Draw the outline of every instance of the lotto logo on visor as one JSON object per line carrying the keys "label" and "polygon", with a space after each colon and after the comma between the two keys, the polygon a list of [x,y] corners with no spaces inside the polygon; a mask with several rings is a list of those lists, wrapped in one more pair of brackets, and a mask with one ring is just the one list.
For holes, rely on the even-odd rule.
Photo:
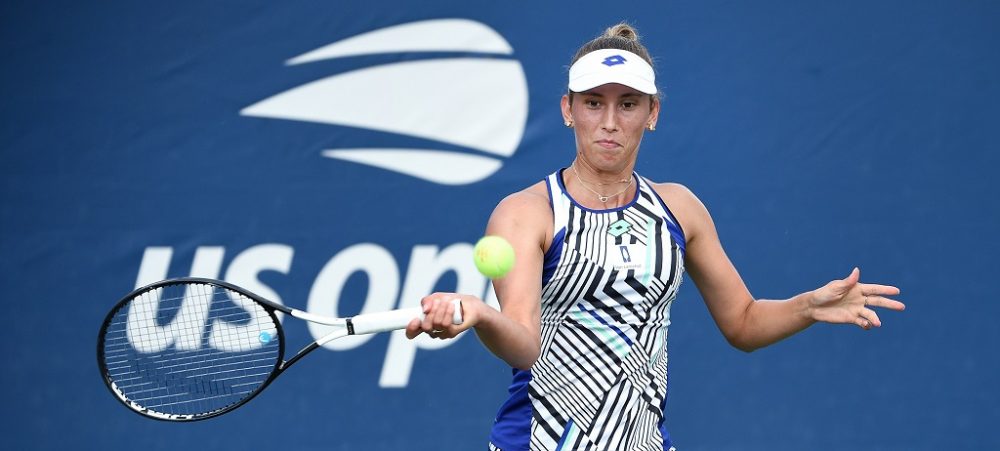
{"label": "lotto logo on visor", "polygon": [[620,55],[616,55],[605,58],[602,64],[609,66],[612,66],[620,64],[624,64],[626,60]]}
{"label": "lotto logo on visor", "polygon": [[616,83],[630,87],[646,94],[656,94],[655,76],[652,68],[646,61],[636,54],[627,51],[616,49],[603,49],[586,54],[570,67],[568,89],[574,92],[582,92],[605,84]]}

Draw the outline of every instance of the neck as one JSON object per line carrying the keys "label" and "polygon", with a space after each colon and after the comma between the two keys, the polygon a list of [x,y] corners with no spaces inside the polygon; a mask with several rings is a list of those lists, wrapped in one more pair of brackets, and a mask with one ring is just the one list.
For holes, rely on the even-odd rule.
{"label": "neck", "polygon": [[570,166],[571,170],[590,186],[598,187],[609,187],[613,188],[629,182],[632,177],[632,167],[628,166],[618,171],[611,171],[598,169],[579,159],[575,159]]}
{"label": "neck", "polygon": [[[632,193],[631,189],[634,182],[634,176],[629,172],[626,178],[613,179],[612,181],[594,182],[588,180],[583,177],[578,170],[574,161],[570,168],[574,175],[575,180],[582,189],[582,191],[576,190],[584,196],[574,196],[578,201],[585,200],[584,204],[594,205],[603,209],[616,207],[624,204]],[[592,201],[596,198],[596,202]]]}

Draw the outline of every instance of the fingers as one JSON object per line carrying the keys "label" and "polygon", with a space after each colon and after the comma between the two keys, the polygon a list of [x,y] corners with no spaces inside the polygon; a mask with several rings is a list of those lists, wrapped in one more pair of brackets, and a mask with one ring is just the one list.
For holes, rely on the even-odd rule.
{"label": "fingers", "polygon": [[422,321],[418,318],[413,318],[407,326],[405,330],[406,337],[409,339],[412,339],[419,335],[422,332],[421,327]]}
{"label": "fingers", "polygon": [[407,335],[410,339],[423,332],[432,338],[445,339],[453,338],[461,331],[453,325],[453,318],[455,307],[451,301],[458,295],[452,294],[435,293],[422,299],[421,302],[424,314],[423,320],[416,319],[409,325],[415,327],[415,332],[412,337],[408,326]]}
{"label": "fingers", "polygon": [[858,282],[860,277],[860,271],[858,267],[855,267],[852,271],[847,278],[843,279],[848,285],[848,286],[852,286]]}
{"label": "fingers", "polygon": [[886,308],[892,310],[901,311],[905,309],[905,304],[896,300],[883,297],[882,296],[866,295],[864,297],[865,307],[875,307]]}
{"label": "fingers", "polygon": [[901,291],[897,287],[888,285],[860,283],[860,270],[856,266],[846,278],[832,281],[823,287],[813,292],[812,303],[814,317],[822,321],[837,323],[854,324],[866,330],[881,326],[881,321],[874,308],[883,308],[900,311],[905,309],[905,305],[897,300],[886,297],[898,295]]}
{"label": "fingers", "polygon": [[900,311],[904,310],[906,305],[896,300],[884,297],[885,296],[894,296],[900,294],[900,289],[894,286],[875,284],[860,284],[860,288],[864,301],[865,307],[877,307]]}
{"label": "fingers", "polygon": [[894,296],[900,294],[900,289],[894,286],[875,284],[866,284],[868,283],[859,285],[863,294],[871,296],[876,295],[882,296],[883,295]]}
{"label": "fingers", "polygon": [[881,322],[877,314],[873,311],[866,308],[861,310],[858,317],[854,323],[866,330],[869,330],[874,327],[881,327]]}
{"label": "fingers", "polygon": [[435,314],[434,323],[443,326],[450,326],[452,322],[451,317],[454,311],[453,304],[449,301],[439,300],[439,308],[436,309]]}
{"label": "fingers", "polygon": [[833,299],[839,298],[845,294],[851,292],[858,284],[860,276],[860,271],[856,266],[846,278],[832,281],[823,287],[825,292],[821,297]]}

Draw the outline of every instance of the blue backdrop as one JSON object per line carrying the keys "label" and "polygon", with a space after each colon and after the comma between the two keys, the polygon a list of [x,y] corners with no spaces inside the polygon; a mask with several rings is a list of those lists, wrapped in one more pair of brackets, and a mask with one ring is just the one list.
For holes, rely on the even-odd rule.
{"label": "blue backdrop", "polygon": [[[899,285],[908,311],[882,313],[884,328],[867,332],[853,327],[821,325],[749,356],[727,346],[692,284],[684,286],[672,313],[669,428],[681,450],[760,449],[996,449],[1000,421],[994,262],[998,250],[997,125],[1000,118],[1000,3],[985,1],[690,1],[506,3],[376,0],[361,3],[306,1],[138,2],[4,1],[0,11],[0,278],[8,344],[0,379],[4,425],[0,449],[207,449],[484,449],[493,415],[505,396],[510,371],[469,334],[442,347],[386,334],[315,352],[243,409],[210,421],[179,425],[147,420],[119,406],[101,383],[94,356],[97,329],[109,307],[137,284],[161,277],[194,274],[226,278],[300,309],[345,314],[411,305],[432,289],[488,293],[486,281],[472,272],[470,251],[496,201],[572,161],[574,143],[557,110],[569,61],[577,46],[621,19],[634,23],[655,56],[665,102],[659,128],[643,141],[637,170],[655,180],[684,182],[709,206],[731,258],[756,297],[782,298],[815,288],[860,266],[863,280]],[[290,342],[307,343],[314,333],[302,322],[286,321]]]}

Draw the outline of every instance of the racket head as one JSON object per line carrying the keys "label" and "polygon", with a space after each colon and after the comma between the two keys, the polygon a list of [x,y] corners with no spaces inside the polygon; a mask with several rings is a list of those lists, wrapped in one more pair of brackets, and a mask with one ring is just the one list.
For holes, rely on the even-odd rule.
{"label": "racket head", "polygon": [[182,278],[162,281],[135,290],[122,298],[108,314],[99,332],[97,347],[97,360],[104,382],[113,395],[128,408],[144,416],[164,421],[193,421],[214,417],[238,408],[260,393],[283,369],[285,335],[275,312],[275,304],[234,285],[212,279]]}

